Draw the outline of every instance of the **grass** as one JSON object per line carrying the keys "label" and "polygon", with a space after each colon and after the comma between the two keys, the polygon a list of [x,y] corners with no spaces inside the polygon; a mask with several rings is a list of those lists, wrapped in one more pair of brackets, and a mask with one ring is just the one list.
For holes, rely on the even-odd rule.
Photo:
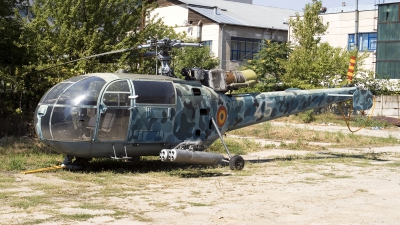
{"label": "grass", "polygon": [[[331,113],[325,113],[315,114],[312,110],[296,114],[290,115],[290,116],[277,119],[276,121],[292,123],[306,123],[315,125],[320,124],[328,124],[330,123],[341,126],[347,126],[345,121],[342,115],[339,115]],[[368,127],[381,127],[386,129],[396,127],[390,124],[385,121],[382,121],[375,119],[372,116],[369,120],[367,116],[357,115],[351,115],[350,118],[347,115],[346,117],[349,121],[350,127],[359,127],[363,126]]]}
{"label": "grass", "polygon": [[12,197],[17,198],[10,201],[10,206],[26,210],[26,209],[30,208],[34,208],[39,206],[40,205],[47,205],[51,203],[49,200],[49,197],[45,197],[40,195],[35,195],[31,196],[26,196],[22,198],[19,198],[15,196]]}
{"label": "grass", "polygon": [[0,144],[0,158],[2,162],[0,165],[0,171],[18,171],[31,169],[38,168],[48,167],[54,165],[59,164],[60,157],[62,158],[61,154],[56,153],[50,148],[36,139],[22,138],[6,137],[8,138],[2,138],[2,142]]}
{"label": "grass", "polygon": [[94,217],[94,215],[88,214],[81,213],[77,214],[63,214],[57,215],[61,218],[65,220],[80,221],[85,221]]}
{"label": "grass", "polygon": [[[261,144],[249,139],[240,139],[228,137],[225,137],[224,139],[229,150],[232,155],[241,155],[246,154],[252,152],[259,151],[262,146],[261,145]],[[223,154],[226,154],[226,151],[221,141],[215,141],[206,151],[219,153]]]}
{"label": "grass", "polygon": [[212,206],[212,204],[208,204],[195,202],[189,202],[190,205],[196,207],[211,206]]}
{"label": "grass", "polygon": [[[329,143],[331,147],[342,148],[340,147],[352,148],[375,147],[399,145],[400,144],[400,140],[392,136],[386,137],[376,137],[359,135],[352,133],[321,131],[317,131],[307,128],[300,128],[289,125],[281,126],[274,126],[269,122],[260,124],[229,132],[229,134],[273,140],[279,140],[282,147],[297,150],[297,149],[310,150],[325,150],[326,147],[319,145],[312,145],[308,143],[313,142]],[[276,147],[278,146],[269,145],[267,148]]]}
{"label": "grass", "polygon": [[11,176],[6,176],[5,174],[1,174],[0,172],[0,189],[9,188],[14,187],[13,183],[15,182],[15,178]]}

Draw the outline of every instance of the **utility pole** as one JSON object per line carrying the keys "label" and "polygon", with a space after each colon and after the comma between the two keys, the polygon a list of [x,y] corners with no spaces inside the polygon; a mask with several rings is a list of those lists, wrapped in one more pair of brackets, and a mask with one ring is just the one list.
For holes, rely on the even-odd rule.
{"label": "utility pole", "polygon": [[355,37],[354,44],[355,42],[355,46],[358,50],[359,43],[357,42],[359,42],[358,38],[359,34],[358,35],[359,19],[358,2],[358,0],[354,1],[356,2],[355,7]]}

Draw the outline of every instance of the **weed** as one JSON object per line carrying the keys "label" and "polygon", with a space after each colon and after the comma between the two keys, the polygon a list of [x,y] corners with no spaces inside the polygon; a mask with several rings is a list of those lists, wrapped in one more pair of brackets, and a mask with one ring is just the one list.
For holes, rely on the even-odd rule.
{"label": "weed", "polygon": [[308,110],[310,111],[303,112],[299,114],[301,121],[305,123],[310,123],[314,121],[315,121],[314,110]]}
{"label": "weed", "polygon": [[154,221],[150,218],[143,215],[145,214],[142,212],[138,213],[133,214],[134,218],[141,222],[152,222]]}
{"label": "weed", "polygon": [[16,198],[11,200],[10,205],[14,207],[20,208],[25,210],[31,207],[35,207],[39,205],[46,205],[50,204],[50,203],[49,199],[43,196],[39,196],[35,195],[36,196],[26,196],[23,198]]}
{"label": "weed", "polygon": [[5,175],[0,174],[0,189],[9,188],[14,187],[15,186],[14,181],[15,183],[15,178],[13,177],[7,176],[3,176]]}
{"label": "weed", "polygon": [[97,203],[95,204],[88,202],[84,202],[79,205],[79,208],[93,210],[102,210],[106,208],[107,207],[106,205]]}
{"label": "weed", "polygon": [[210,206],[212,205],[210,204],[201,203],[193,202],[189,202],[190,205],[195,207]]}
{"label": "weed", "polygon": [[341,179],[350,178],[353,176],[343,175],[338,175],[334,173],[323,173],[320,175],[322,175],[328,178]]}
{"label": "weed", "polygon": [[386,166],[393,167],[400,167],[400,161],[396,161],[396,162],[386,164]]}
{"label": "weed", "polygon": [[154,202],[156,203],[151,203],[148,205],[154,206],[158,208],[160,208],[161,206],[161,208],[169,206],[169,203],[165,202]]}
{"label": "weed", "polygon": [[[250,139],[244,138],[236,138],[227,137],[225,140],[227,146],[232,155],[242,155],[247,153],[248,152],[252,152],[257,151],[261,148],[261,144],[254,141]],[[215,152],[224,154],[226,151],[221,141],[216,141],[206,150],[209,152]]]}
{"label": "weed", "polygon": [[274,144],[266,144],[262,147],[265,149],[272,149],[276,148],[276,145]]}
{"label": "weed", "polygon": [[199,191],[191,191],[191,195],[201,195],[201,192]]}
{"label": "weed", "polygon": [[80,221],[85,221],[94,217],[93,215],[89,214],[79,213],[81,214],[60,214],[59,217],[60,217],[67,220]]}

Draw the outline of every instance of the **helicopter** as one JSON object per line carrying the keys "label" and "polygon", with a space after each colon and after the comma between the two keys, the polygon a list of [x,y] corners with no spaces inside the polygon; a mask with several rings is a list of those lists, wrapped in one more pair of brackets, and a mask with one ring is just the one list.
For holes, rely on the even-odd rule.
{"label": "helicopter", "polygon": [[[38,104],[34,117],[35,130],[40,140],[66,156],[62,166],[72,169],[82,169],[94,158],[110,158],[116,160],[130,160],[143,156],[158,156],[162,162],[191,164],[214,165],[223,162],[228,163],[231,170],[242,170],[246,161],[239,155],[231,155],[223,137],[226,132],[286,116],[336,103],[353,100],[353,110],[367,110],[373,106],[373,96],[370,91],[352,87],[309,90],[289,89],[284,91],[240,94],[232,94],[232,91],[245,87],[252,87],[257,81],[257,76],[253,70],[235,71],[225,71],[221,69],[202,70],[198,68],[182,71],[185,79],[176,78],[170,66],[171,58],[169,54],[172,48],[190,47],[202,47],[202,43],[186,43],[182,41],[166,39],[150,40],[135,49],[156,48],[156,56],[161,62],[160,75],[131,74],[121,70],[114,73],[95,73],[78,76],[62,81],[47,91]],[[203,151],[209,146],[220,138],[229,158],[221,154]],[[126,49],[90,56],[83,59],[132,50]]]}

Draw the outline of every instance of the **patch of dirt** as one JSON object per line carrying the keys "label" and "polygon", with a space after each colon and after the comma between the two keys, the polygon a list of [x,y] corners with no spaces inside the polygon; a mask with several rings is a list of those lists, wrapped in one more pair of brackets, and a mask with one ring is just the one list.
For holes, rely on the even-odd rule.
{"label": "patch of dirt", "polygon": [[[30,187],[37,183],[60,184],[60,191],[65,191],[65,198],[56,197],[48,204],[43,204],[25,209],[8,205],[7,197],[0,207],[0,224],[17,224],[21,223],[44,224],[107,224],[251,224],[398,224],[400,217],[399,211],[400,203],[397,196],[400,196],[400,166],[387,166],[388,161],[399,163],[400,146],[368,149],[329,149],[325,152],[311,152],[323,155],[329,152],[344,153],[383,153],[378,160],[374,160],[367,166],[356,158],[350,163],[333,162],[323,163],[317,161],[305,163],[295,161],[273,161],[274,158],[289,155],[306,155],[309,151],[295,151],[288,149],[276,149],[257,152],[244,156],[247,161],[243,171],[231,171],[227,166],[208,176],[192,177],[146,174],[114,174],[122,180],[126,179],[126,186],[109,183],[100,184],[92,183],[79,186],[79,181],[65,181],[59,173],[53,172],[38,174],[3,174],[3,176],[14,176],[17,180],[14,187],[0,190],[0,194],[12,191],[12,198],[23,199],[28,196],[41,196],[45,193]],[[393,136],[400,137],[400,131],[370,130],[361,135]],[[114,194],[100,195],[101,191],[111,187],[117,189]],[[307,126],[311,129],[322,129],[323,126],[312,127]],[[332,131],[332,126],[325,126],[325,129]],[[85,208],[84,204],[93,206]],[[66,190],[71,190],[72,196]],[[84,214],[89,218],[82,218]]]}

